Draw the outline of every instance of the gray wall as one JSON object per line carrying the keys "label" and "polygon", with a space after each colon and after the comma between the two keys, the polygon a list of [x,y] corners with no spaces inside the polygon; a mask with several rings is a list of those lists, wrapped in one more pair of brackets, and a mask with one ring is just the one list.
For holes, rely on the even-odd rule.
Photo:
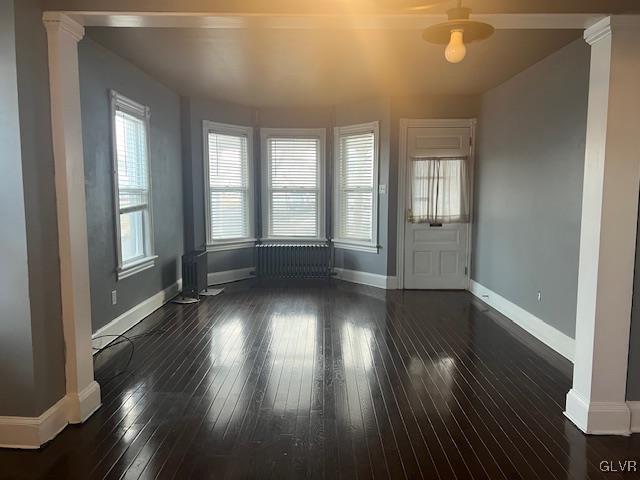
{"label": "gray wall", "polygon": [[[511,301],[571,337],[575,334],[578,261],[589,69],[589,48],[581,38],[484,95],[479,123],[478,150],[475,179],[475,211],[473,239],[472,279]],[[536,301],[538,289],[543,293],[541,302]]]}
{"label": "gray wall", "polygon": [[54,165],[51,132],[47,42],[46,33],[42,20],[42,11],[38,0],[20,0],[15,3],[18,82],[22,155],[25,197],[29,275],[29,288],[36,387],[39,393],[36,398],[38,411],[43,412],[65,394],[64,348],[58,250],[56,200],[54,176]]}
{"label": "gray wall", "polygon": [[[181,113],[183,120],[183,153],[185,201],[185,246],[186,250],[203,249],[206,244],[206,234],[203,149],[204,145],[203,132],[203,124],[204,120],[243,126],[253,126],[255,115],[253,109],[238,105],[202,99],[181,98]],[[208,253],[209,272],[216,272],[251,267],[254,263],[254,248],[245,248],[241,249]],[[254,131],[254,150],[254,172],[258,172],[258,160],[256,147],[258,140]]]}
{"label": "gray wall", "polygon": [[3,172],[0,176],[0,217],[5,225],[12,227],[0,229],[0,265],[3,273],[0,277],[0,374],[3,380],[3,387],[0,391],[0,415],[30,415],[35,413],[26,400],[33,394],[34,372],[31,343],[31,323],[28,291],[27,244],[20,138],[13,0],[1,0],[0,5],[0,104],[0,144],[3,152],[1,158]]}
{"label": "gray wall", "polygon": [[65,395],[64,358],[60,297],[57,234],[48,88],[47,45],[38,2],[34,0],[1,0],[0,5],[0,141],[3,152],[1,158],[3,175],[0,179],[0,217],[9,228],[4,228],[0,234],[0,267],[3,273],[0,283],[0,376],[4,385],[0,391],[0,415],[38,416]]}
{"label": "gray wall", "polygon": [[[388,224],[389,195],[390,147],[391,127],[391,107],[389,99],[377,99],[341,105],[335,108],[335,126],[343,126],[378,121],[379,125],[379,185],[387,185],[387,194],[378,194],[378,242],[380,248],[377,254],[343,249],[335,249],[335,267],[383,275],[387,276],[387,265],[389,254]],[[333,185],[328,192],[330,196],[333,192]],[[328,132],[330,136],[334,132]]]}
{"label": "gray wall", "polygon": [[[176,282],[180,275],[180,258],[183,252],[183,207],[180,110],[180,99],[176,94],[131,64],[95,43],[88,36],[79,43],[79,63],[85,163],[85,179],[91,286],[92,322],[94,332],[126,311]],[[159,256],[154,267],[120,281],[115,280],[117,263],[112,174],[110,102],[108,94],[110,88],[150,108],[150,164],[152,183],[155,252]],[[111,290],[117,290],[118,305],[111,305]]]}

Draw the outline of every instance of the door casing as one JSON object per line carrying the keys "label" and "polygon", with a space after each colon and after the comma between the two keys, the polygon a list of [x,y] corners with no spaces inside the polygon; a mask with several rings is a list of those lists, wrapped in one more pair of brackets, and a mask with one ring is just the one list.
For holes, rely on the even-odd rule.
{"label": "door casing", "polygon": [[471,143],[469,161],[469,177],[470,181],[469,190],[470,227],[468,236],[467,257],[468,272],[467,279],[467,291],[470,286],[473,230],[471,226],[473,222],[474,175],[475,165],[476,131],[477,120],[473,118],[468,119],[400,119],[399,138],[399,147],[398,192],[396,260],[397,289],[404,289],[405,241],[406,193],[406,187],[408,167],[407,150],[407,141],[408,129],[413,127],[420,128],[469,128],[471,132]]}

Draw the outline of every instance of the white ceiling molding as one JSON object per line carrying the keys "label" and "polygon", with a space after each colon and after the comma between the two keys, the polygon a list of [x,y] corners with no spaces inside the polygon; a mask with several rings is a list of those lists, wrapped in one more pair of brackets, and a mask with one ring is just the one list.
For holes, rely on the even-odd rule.
{"label": "white ceiling molding", "polygon": [[[446,20],[446,15],[436,14],[399,14],[377,15],[291,15],[269,14],[219,14],[197,13],[149,12],[110,12],[66,11],[64,13],[86,27],[131,27],[176,28],[240,29],[253,28],[276,29],[370,29],[378,30],[411,29],[419,30]],[[604,14],[480,14],[472,16],[474,20],[489,23],[497,29],[585,29],[607,16]]]}

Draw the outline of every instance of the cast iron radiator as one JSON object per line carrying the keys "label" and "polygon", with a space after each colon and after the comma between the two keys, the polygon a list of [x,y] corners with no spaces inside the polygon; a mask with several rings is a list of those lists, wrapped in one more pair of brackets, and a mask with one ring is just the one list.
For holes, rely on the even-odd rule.
{"label": "cast iron radiator", "polygon": [[183,295],[193,297],[197,297],[199,293],[207,288],[207,251],[193,251],[182,256]]}
{"label": "cast iron radiator", "polygon": [[263,243],[256,245],[256,273],[258,277],[301,278],[325,278],[330,276],[332,271],[332,244],[328,243],[288,243],[284,244],[278,243]]}

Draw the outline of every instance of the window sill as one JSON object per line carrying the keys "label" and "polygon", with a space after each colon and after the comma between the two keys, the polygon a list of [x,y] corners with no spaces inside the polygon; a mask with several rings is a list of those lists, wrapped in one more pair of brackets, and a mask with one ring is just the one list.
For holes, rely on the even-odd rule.
{"label": "window sill", "polygon": [[334,247],[338,249],[350,250],[378,254],[379,252],[379,246],[375,245],[367,244],[354,243],[345,241],[334,240]]}
{"label": "window sill", "polygon": [[246,248],[250,248],[255,246],[256,238],[252,238],[250,239],[241,239],[237,240],[223,241],[212,243],[207,245],[207,251],[210,252],[226,251]]}
{"label": "window sill", "polygon": [[156,255],[154,256],[146,257],[131,263],[119,268],[117,272],[117,281],[127,278],[138,273],[151,268],[155,266],[155,260],[159,257]]}
{"label": "window sill", "polygon": [[288,238],[278,237],[267,237],[259,239],[262,243],[272,243],[276,244],[278,243],[287,244],[296,243],[294,244],[317,243],[323,243],[329,240],[326,238],[320,238],[298,237],[292,237]]}

